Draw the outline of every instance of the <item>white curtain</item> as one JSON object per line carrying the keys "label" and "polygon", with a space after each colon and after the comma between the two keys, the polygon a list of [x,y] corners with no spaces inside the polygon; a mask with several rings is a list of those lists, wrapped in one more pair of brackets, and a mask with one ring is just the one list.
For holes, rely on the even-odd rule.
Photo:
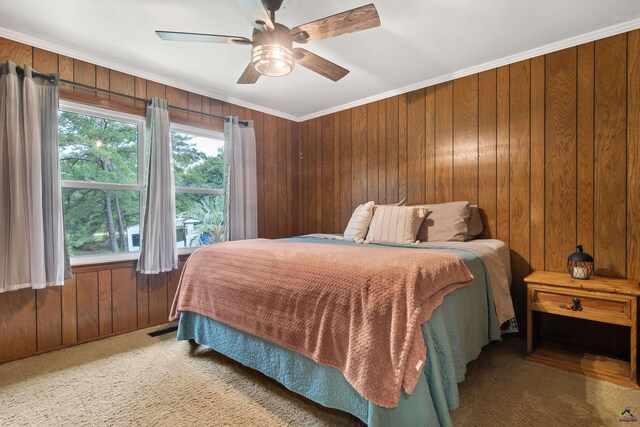
{"label": "white curtain", "polygon": [[225,122],[225,144],[224,148],[225,158],[225,216],[224,220],[226,240],[237,240],[258,238],[257,224],[257,187],[255,131],[252,122],[239,123],[238,117],[229,117]]}
{"label": "white curtain", "polygon": [[176,228],[175,219],[176,213],[173,163],[168,106],[167,100],[163,99],[153,98],[147,108],[145,142],[148,151],[146,155],[146,170],[144,218],[141,234],[141,251],[136,270],[146,274],[156,274],[177,269],[179,265],[176,243]]}
{"label": "white curtain", "polygon": [[65,252],[61,189],[58,156],[58,75],[53,75],[49,78],[33,77],[34,71],[27,65],[19,76],[17,65],[11,62],[0,63],[0,293],[23,288],[39,289],[49,286],[63,285],[65,276],[70,277],[69,264]]}

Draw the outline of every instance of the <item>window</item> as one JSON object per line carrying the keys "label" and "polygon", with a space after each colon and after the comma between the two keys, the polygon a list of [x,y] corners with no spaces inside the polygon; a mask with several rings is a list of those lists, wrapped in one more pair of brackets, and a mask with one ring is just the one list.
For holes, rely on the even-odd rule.
{"label": "window", "polygon": [[195,128],[177,125],[172,125],[171,137],[173,149],[176,192],[176,231],[178,248],[191,248],[221,241],[225,237],[223,232],[224,202],[223,184],[224,178],[224,144],[223,135],[218,133]]}
{"label": "window", "polygon": [[144,124],[143,118],[75,104],[61,102],[59,114],[59,152],[66,240],[70,256],[75,257],[83,256],[86,260],[108,254],[126,254],[139,251],[138,233],[143,192],[143,149],[142,145]]}
{"label": "window", "polygon": [[[74,264],[97,262],[106,259],[134,259],[138,256],[141,240],[140,234],[141,214],[144,201],[144,118],[62,101],[59,113],[59,152],[66,240],[68,250]],[[220,133],[179,125],[172,125],[171,137],[173,149],[176,192],[176,226],[177,246],[182,253],[195,247],[220,241],[224,238],[223,225],[224,196],[223,192],[224,150],[224,137]]]}

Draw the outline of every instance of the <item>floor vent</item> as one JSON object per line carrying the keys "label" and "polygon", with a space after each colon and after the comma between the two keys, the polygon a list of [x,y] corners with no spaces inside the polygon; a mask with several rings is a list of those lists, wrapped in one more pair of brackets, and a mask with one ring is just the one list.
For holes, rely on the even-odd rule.
{"label": "floor vent", "polygon": [[154,337],[170,333],[177,331],[177,326],[172,326],[167,328],[158,330],[148,333],[149,336]]}

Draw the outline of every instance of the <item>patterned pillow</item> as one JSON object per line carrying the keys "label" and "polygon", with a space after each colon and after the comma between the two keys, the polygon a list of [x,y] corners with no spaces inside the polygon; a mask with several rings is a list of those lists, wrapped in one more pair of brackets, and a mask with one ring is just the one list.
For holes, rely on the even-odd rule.
{"label": "patterned pillow", "polygon": [[373,215],[373,210],[374,202],[370,201],[358,206],[354,211],[344,232],[344,240],[349,241],[354,241],[358,243],[362,243],[366,237],[370,222]]}
{"label": "patterned pillow", "polygon": [[418,208],[410,206],[395,206],[383,205],[376,208],[365,242],[367,243],[413,244],[416,240],[416,236],[421,225],[428,214],[427,208]]}
{"label": "patterned pillow", "polygon": [[383,205],[375,205],[374,203],[373,212],[375,215],[375,210],[380,206],[406,206],[406,198],[403,198],[400,202],[396,203],[391,203]]}

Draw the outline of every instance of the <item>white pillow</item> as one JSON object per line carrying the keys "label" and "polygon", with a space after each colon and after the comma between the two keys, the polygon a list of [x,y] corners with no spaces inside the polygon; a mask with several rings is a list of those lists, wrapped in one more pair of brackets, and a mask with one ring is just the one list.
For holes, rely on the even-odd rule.
{"label": "white pillow", "polygon": [[364,242],[373,214],[374,201],[370,201],[358,206],[354,211],[344,232],[344,240],[349,241],[354,241],[358,243]]}
{"label": "white pillow", "polygon": [[374,213],[365,242],[368,243],[415,244],[417,233],[428,214],[428,210],[425,208],[408,206],[398,206],[382,205],[377,207]]}

